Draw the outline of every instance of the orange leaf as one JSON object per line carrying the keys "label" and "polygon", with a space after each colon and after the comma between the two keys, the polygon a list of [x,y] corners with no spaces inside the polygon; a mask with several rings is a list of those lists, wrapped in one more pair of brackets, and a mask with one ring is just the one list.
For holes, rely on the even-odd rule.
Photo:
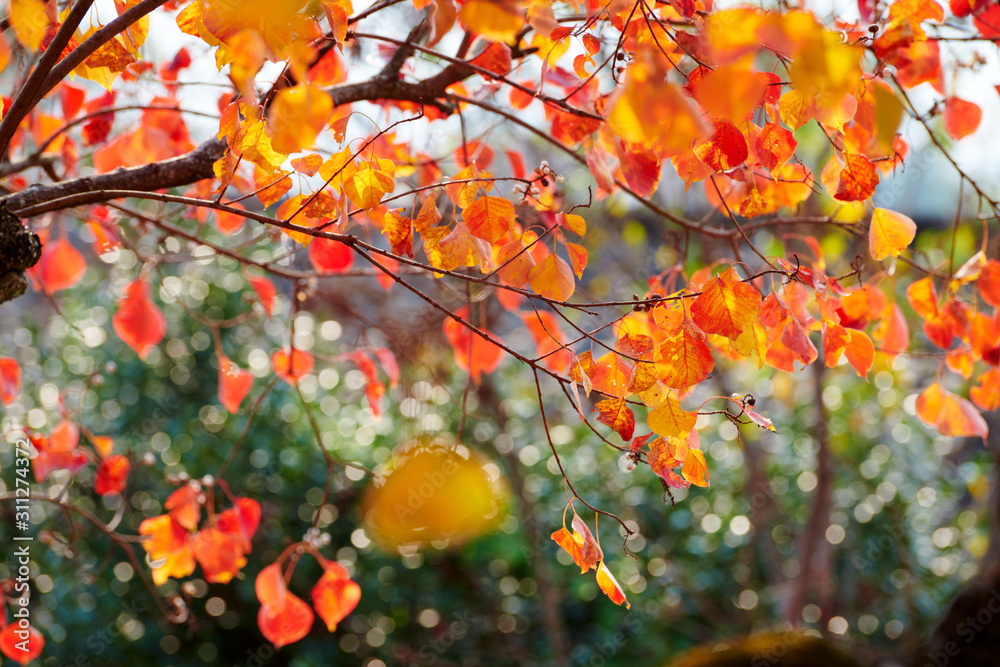
{"label": "orange leaf", "polygon": [[879,176],[873,164],[864,155],[850,154],[845,156],[845,168],[840,172],[838,188],[834,194],[834,198],[841,201],[864,201],[872,196],[879,181]]}
{"label": "orange leaf", "polygon": [[294,385],[304,376],[312,372],[314,364],[314,357],[310,352],[293,348],[283,348],[272,353],[271,361],[273,370],[276,375],[290,384]]}
{"label": "orange leaf", "polygon": [[762,300],[761,294],[749,284],[743,282],[733,268],[729,268],[711,280],[702,288],[701,293],[691,304],[691,316],[695,323],[707,334],[718,334],[734,340],[742,334],[756,320]]}
{"label": "orange leaf", "polygon": [[985,372],[979,379],[979,384],[970,388],[970,397],[975,404],[981,409],[989,411],[995,410],[1000,407],[1000,369],[994,368]]}
{"label": "orange leaf", "polygon": [[710,486],[706,461],[704,455],[700,450],[694,449],[689,449],[683,463],[682,472],[683,478],[695,486],[706,487]]}
{"label": "orange leaf", "polygon": [[988,435],[988,427],[981,415],[970,402],[947,391],[935,382],[925,389],[916,399],[915,408],[920,419],[931,426],[935,426],[942,435],[961,437],[979,436],[985,440]]}
{"label": "orange leaf", "polygon": [[866,378],[874,362],[874,356],[875,350],[872,342],[868,335],[861,331],[854,329],[848,330],[849,341],[846,346],[845,353],[848,361],[856,371],[860,377]]}
{"label": "orange leaf", "polygon": [[482,52],[470,61],[472,64],[498,75],[504,76],[511,70],[512,62],[511,48],[508,45],[497,42],[493,42]]}
{"label": "orange leaf", "polygon": [[97,494],[102,496],[119,494],[124,490],[128,473],[130,469],[130,464],[127,456],[116,454],[107,457],[102,461],[97,470],[94,490]]}
{"label": "orange leaf", "polygon": [[394,189],[395,185],[393,177],[395,170],[394,161],[387,159],[374,159],[363,163],[351,177],[345,180],[344,191],[355,206],[367,210],[374,208],[386,194]]}
{"label": "orange leaf", "polygon": [[383,218],[382,234],[389,243],[394,254],[404,256],[413,257],[413,227],[411,219],[400,215],[395,211],[388,211]]}
{"label": "orange leaf", "polygon": [[955,97],[949,97],[945,101],[943,117],[945,129],[953,139],[960,140],[974,133],[978,127],[982,118],[982,110],[977,104]]}
{"label": "orange leaf", "polygon": [[610,427],[618,433],[623,440],[627,441],[631,439],[634,432],[635,424],[634,414],[623,398],[602,400],[596,404],[595,409],[599,412],[598,421]]}
{"label": "orange leaf", "polygon": [[152,576],[155,585],[162,585],[170,577],[178,578],[188,576],[194,571],[195,561],[189,540],[191,534],[170,514],[164,514],[144,520],[139,527],[139,534],[150,538],[141,543],[153,565]]}
{"label": "orange leaf", "polygon": [[268,116],[268,128],[272,134],[271,142],[274,150],[287,154],[297,152],[311,147],[333,113],[333,101],[329,94],[319,87],[311,84],[300,84],[290,88],[284,88],[277,93]]}
{"label": "orange leaf", "polygon": [[932,278],[926,277],[912,283],[906,289],[907,298],[911,306],[917,314],[926,319],[936,314],[938,310],[937,301],[937,295],[934,287]]}
{"label": "orange leaf", "polygon": [[871,257],[877,262],[888,257],[897,257],[909,246],[916,234],[916,226],[913,220],[908,217],[890,210],[875,207],[870,225],[869,234],[869,248]]}
{"label": "orange leaf", "polygon": [[[444,321],[443,327],[445,336],[454,351],[456,363],[463,371],[469,372],[474,382],[478,383],[482,373],[491,373],[496,370],[503,358],[503,350],[495,344],[474,333],[466,326],[450,318]],[[468,320],[468,308],[464,307],[455,312],[463,320]],[[484,333],[494,338],[492,333],[484,329]]]}
{"label": "orange leaf", "polygon": [[773,123],[766,123],[755,141],[755,151],[762,164],[769,172],[773,173],[780,169],[793,155],[797,146],[797,142],[794,138],[791,131]]}
{"label": "orange leaf", "polygon": [[607,568],[602,559],[597,569],[597,581],[600,588],[609,598],[613,602],[617,605],[625,604],[626,608],[630,609],[630,605],[616,580]]}
{"label": "orange leaf", "polygon": [[568,300],[575,290],[575,283],[572,270],[568,264],[553,252],[544,259],[531,268],[528,275],[528,283],[536,293],[546,298],[563,302]]}
{"label": "orange leaf", "polygon": [[66,240],[61,238],[45,245],[40,258],[34,269],[46,293],[51,293],[74,286],[85,274],[87,266],[84,257]]}
{"label": "orange leaf", "polygon": [[573,270],[577,278],[581,278],[589,259],[587,250],[581,245],[566,241],[566,247]]}
{"label": "orange leaf", "polygon": [[572,535],[564,526],[552,534],[551,538],[572,557],[574,561],[581,569],[581,574],[596,567],[603,558],[603,554],[587,525],[578,515],[575,514],[571,524],[573,529]]}
{"label": "orange leaf", "polygon": [[565,373],[571,365],[573,356],[571,350],[563,346],[566,340],[558,321],[551,312],[540,310],[522,313],[518,313],[533,339],[537,347],[537,354],[543,365],[557,373]]}
{"label": "orange leaf", "polygon": [[228,358],[221,356],[219,360],[219,400],[229,413],[236,414],[239,410],[239,406],[251,388],[253,381],[253,374],[247,370],[242,370]]}
{"label": "orange leaf", "polygon": [[144,360],[148,354],[162,339],[166,331],[166,323],[163,315],[150,298],[150,286],[147,279],[140,277],[128,285],[123,296],[118,302],[118,309],[112,319],[113,327],[117,335]]}
{"label": "orange leaf", "polygon": [[994,259],[990,259],[983,268],[977,283],[980,294],[984,301],[993,307],[1000,306],[1000,262]]}
{"label": "orange leaf", "polygon": [[30,625],[27,626],[27,637],[24,636],[25,630],[17,623],[13,622],[0,629],[0,651],[9,658],[22,665],[26,665],[40,656],[45,644],[44,636],[37,629]]}
{"label": "orange leaf", "polygon": [[475,200],[464,209],[463,217],[469,231],[472,235],[485,240],[493,245],[508,237],[509,233],[515,222],[515,211],[513,203],[503,197],[485,196]]}
{"label": "orange leaf", "polygon": [[[226,211],[216,210],[216,225],[220,232],[228,236],[238,232],[243,226],[246,219],[241,215]],[[237,208],[243,208],[238,204],[230,204]]]}
{"label": "orange leaf", "polygon": [[684,390],[703,381],[710,375],[714,367],[714,361],[710,349],[696,333],[692,325],[686,321],[679,330],[658,347],[657,368],[661,381],[669,387]]}
{"label": "orange leaf", "polygon": [[284,592],[284,603],[279,607],[263,604],[258,612],[258,625],[263,635],[278,648],[300,640],[307,635],[313,623],[314,614],[311,608],[300,598],[289,592]]}
{"label": "orange leaf", "polygon": [[260,522],[261,510],[259,503],[251,498],[241,497],[236,499],[234,505],[218,514],[216,524],[219,530],[236,538],[242,546],[243,551],[249,552],[251,548],[251,539],[256,532]]}
{"label": "orange leaf", "polygon": [[0,403],[7,405],[11,404],[17,397],[20,391],[21,383],[21,369],[19,363],[13,358],[4,357],[0,359]]}
{"label": "orange leaf", "polygon": [[247,562],[245,556],[241,540],[214,527],[199,530],[192,539],[192,547],[198,562],[201,566],[206,580],[210,583],[227,583],[233,579]]}
{"label": "orange leaf", "polygon": [[330,632],[334,632],[337,626],[357,605],[361,596],[360,586],[350,578],[345,568],[337,563],[327,561],[324,565],[324,573],[312,590],[311,595],[313,605],[320,617],[326,624]]}

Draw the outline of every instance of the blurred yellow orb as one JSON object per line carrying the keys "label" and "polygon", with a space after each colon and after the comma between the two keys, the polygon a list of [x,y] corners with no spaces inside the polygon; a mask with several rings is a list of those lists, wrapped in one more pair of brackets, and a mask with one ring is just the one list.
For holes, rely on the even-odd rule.
{"label": "blurred yellow orb", "polygon": [[451,445],[442,438],[431,440],[416,440],[400,447],[376,474],[374,481],[365,491],[362,506],[363,516],[367,531],[374,541],[387,550],[431,547],[441,549],[460,544],[493,528],[498,524],[506,507],[507,487],[497,465],[475,454],[463,445]]}

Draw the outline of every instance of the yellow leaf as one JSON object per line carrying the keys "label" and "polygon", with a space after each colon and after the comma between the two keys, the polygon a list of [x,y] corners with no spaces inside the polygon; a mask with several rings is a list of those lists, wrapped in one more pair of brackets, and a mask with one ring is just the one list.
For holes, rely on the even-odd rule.
{"label": "yellow leaf", "polygon": [[373,159],[362,164],[351,178],[345,180],[344,189],[348,197],[354,205],[364,210],[368,210],[377,206],[386,193],[392,191],[396,185],[393,178],[395,166],[392,160],[386,159]]}
{"label": "yellow leaf", "polygon": [[488,40],[503,42],[511,42],[516,34],[526,23],[524,6],[520,0],[467,0],[459,11],[458,18],[466,27]]}
{"label": "yellow leaf", "polygon": [[287,154],[297,152],[311,147],[333,113],[333,102],[330,96],[319,87],[308,84],[301,84],[291,88],[283,89],[277,94],[268,118],[268,126],[272,134],[272,145],[275,150]]}
{"label": "yellow leaf", "polygon": [[251,162],[267,173],[272,173],[279,170],[287,156],[274,150],[271,138],[267,130],[265,121],[261,119],[248,119],[242,127],[241,153],[244,160]]}
{"label": "yellow leaf", "polygon": [[75,68],[74,73],[83,78],[93,81],[110,90],[112,85],[118,77],[128,66],[136,61],[135,57],[131,54],[122,42],[120,36],[116,36],[98,48],[82,63]]}
{"label": "yellow leaf", "polygon": [[916,234],[916,226],[913,220],[906,216],[886,209],[875,208],[873,214],[869,231],[869,248],[871,257],[877,261],[890,257],[897,257],[911,243]]}
{"label": "yellow leaf", "polygon": [[40,0],[11,0],[9,11],[11,24],[18,41],[28,49],[34,51],[39,49],[50,22],[45,10],[45,4]]}
{"label": "yellow leaf", "polygon": [[668,397],[647,415],[647,423],[650,429],[657,434],[667,437],[675,437],[684,440],[694,427],[697,419],[696,413],[684,411],[681,407],[679,401],[672,397]]}

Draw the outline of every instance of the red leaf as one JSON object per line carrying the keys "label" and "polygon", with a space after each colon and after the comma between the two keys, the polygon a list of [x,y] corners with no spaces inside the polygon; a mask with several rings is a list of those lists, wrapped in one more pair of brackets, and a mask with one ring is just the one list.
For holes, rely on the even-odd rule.
{"label": "red leaf", "polygon": [[278,648],[297,641],[306,636],[311,628],[314,618],[313,612],[305,602],[288,591],[283,580],[279,563],[274,563],[264,568],[258,576],[255,588],[262,605],[258,615],[258,624],[263,635]]}
{"label": "red leaf", "polygon": [[960,140],[974,133],[980,124],[982,117],[982,110],[977,104],[955,97],[948,97],[945,102],[943,117],[945,129],[953,139]]}
{"label": "red leaf", "polygon": [[87,268],[85,258],[66,239],[59,239],[45,245],[40,258],[34,269],[46,293],[51,293],[74,286],[83,276]]}
{"label": "red leaf", "polygon": [[[443,327],[445,336],[454,351],[456,363],[461,369],[470,373],[474,382],[479,383],[482,373],[491,373],[496,370],[503,358],[503,350],[493,343],[474,333],[466,326],[450,318],[444,321]],[[468,320],[468,308],[464,307],[455,312],[463,320]],[[493,337],[490,331],[483,329],[484,333]]]}
{"label": "red leaf", "polygon": [[694,150],[698,158],[717,171],[725,171],[733,168],[741,164],[747,159],[749,152],[745,137],[731,121],[717,118],[714,122],[715,126],[715,133],[707,141],[696,146]]}
{"label": "red leaf", "polygon": [[320,617],[326,624],[330,632],[334,632],[337,626],[357,605],[361,596],[361,590],[359,585],[350,579],[345,568],[334,562],[325,562],[324,567],[324,573],[312,590],[311,595],[313,605]]}
{"label": "red leaf", "polygon": [[349,247],[341,242],[321,237],[315,237],[309,245],[308,253],[310,261],[315,269],[320,273],[331,274],[345,273],[353,266],[354,254]]}
{"label": "red leaf", "polygon": [[276,291],[272,282],[266,278],[262,277],[251,276],[247,279],[256,292],[268,317],[272,316]]}
{"label": "red leaf", "polygon": [[253,374],[247,370],[241,370],[237,365],[223,355],[219,360],[219,401],[232,414],[236,414],[239,410],[239,406],[251,388],[253,381]]}
{"label": "red leaf", "polygon": [[[793,155],[797,146],[797,142],[794,138],[791,131],[773,123],[766,123],[755,141],[755,151],[762,164],[768,171],[773,173],[780,169]],[[780,87],[775,86],[774,90],[780,90]]]}
{"label": "red leaf", "polygon": [[118,336],[144,360],[151,349],[161,341],[166,331],[166,324],[163,314],[150,299],[150,284],[145,278],[138,278],[127,286],[124,295],[118,302],[118,310],[112,319],[113,327]]}
{"label": "red leaf", "polygon": [[280,378],[293,385],[300,379],[312,371],[314,364],[314,358],[312,354],[306,351],[293,348],[289,349],[286,348],[274,351],[271,358],[273,372]]}
{"label": "red leaf", "polygon": [[21,633],[26,632],[20,628],[20,623],[14,622],[5,626],[0,632],[0,651],[9,658],[22,665],[26,665],[40,656],[45,643],[44,636],[30,624],[27,629],[27,639]]}
{"label": "red leaf", "polygon": [[246,563],[242,540],[237,536],[224,532],[216,527],[201,529],[193,538],[192,545],[195,556],[205,575],[205,579],[210,583],[228,583],[242,568]]}
{"label": "red leaf", "polygon": [[236,538],[240,541],[245,552],[249,552],[251,548],[251,539],[256,532],[261,518],[261,508],[258,502],[250,498],[241,497],[236,499],[234,506],[225,510],[218,515],[217,526],[220,530]]}
{"label": "red leaf", "polygon": [[990,305],[995,307],[1000,305],[1000,262],[991,258],[983,268],[978,281],[979,292],[983,299]]}
{"label": "red leaf", "polygon": [[189,530],[195,530],[200,520],[201,508],[199,501],[199,489],[193,484],[189,483],[180,487],[169,496],[164,504],[164,508],[169,511],[170,516],[180,525]]}
{"label": "red leaf", "polygon": [[845,155],[845,168],[840,172],[839,183],[833,198],[846,202],[863,201],[871,197],[879,181],[879,176],[873,164],[864,155],[854,154]]}
{"label": "red leaf", "polygon": [[130,463],[126,456],[119,454],[115,454],[103,459],[97,470],[94,490],[97,494],[102,496],[119,494],[124,490],[128,474],[130,470]]}
{"label": "red leaf", "polygon": [[5,405],[11,404],[17,397],[20,391],[21,383],[21,369],[19,364],[15,359],[5,357],[0,359],[0,402]]}

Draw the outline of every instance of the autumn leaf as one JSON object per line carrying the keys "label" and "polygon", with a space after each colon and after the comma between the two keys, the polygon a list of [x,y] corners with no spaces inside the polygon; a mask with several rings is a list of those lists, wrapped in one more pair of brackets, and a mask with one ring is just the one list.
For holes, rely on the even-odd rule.
{"label": "autumn leaf", "polygon": [[[462,370],[470,374],[474,382],[479,383],[482,373],[489,374],[496,370],[503,358],[503,350],[492,342],[473,332],[466,326],[451,318],[444,321],[443,327],[445,336],[454,351],[456,363]],[[463,320],[468,320],[468,309],[464,307],[455,312],[457,316]],[[484,333],[493,338],[494,334],[488,330],[483,329]]]}
{"label": "autumn leaf", "polygon": [[[27,629],[23,628],[19,622],[10,622],[0,630],[0,651],[10,659],[22,665],[26,665],[38,658],[41,654],[45,644],[44,636],[33,626],[27,623]],[[0,620],[4,620],[5,613],[0,615]],[[23,636],[26,631],[27,637]]]}
{"label": "autumn leaf", "polygon": [[127,457],[120,454],[114,454],[104,459],[97,468],[94,490],[97,494],[103,496],[120,494],[124,490],[127,476],[131,466]]}
{"label": "autumn leaf", "polygon": [[797,142],[789,130],[773,123],[766,123],[759,134],[755,142],[755,151],[763,166],[772,174],[779,170],[793,155],[797,146]]}
{"label": "autumn leaf", "polygon": [[269,318],[273,312],[274,300],[276,296],[276,290],[272,282],[267,278],[256,276],[250,276],[247,279],[257,294],[264,309]]}
{"label": "autumn leaf", "polygon": [[9,9],[10,23],[19,42],[31,51],[38,51],[44,38],[50,22],[47,15],[44,3],[40,0],[11,0]]}
{"label": "autumn leaf", "polygon": [[308,247],[308,255],[310,262],[317,271],[322,274],[341,274],[350,270],[354,263],[354,253],[350,247],[339,241],[322,237],[314,237]]}
{"label": "autumn leaf", "polygon": [[361,588],[357,583],[350,579],[347,570],[336,562],[323,562],[324,573],[311,591],[312,604],[330,632],[334,632],[337,626],[357,605],[361,597]]}
{"label": "autumn leaf", "polygon": [[710,486],[708,476],[707,466],[704,455],[700,450],[691,448],[688,451],[682,466],[682,476],[690,483],[697,486],[704,487]]}
{"label": "autumn leaf", "polygon": [[507,237],[515,223],[515,212],[513,203],[503,197],[485,196],[477,199],[467,206],[463,212],[463,218],[469,231],[472,235],[485,240],[489,243],[495,244]]}
{"label": "autumn leaf", "polygon": [[872,162],[862,155],[852,154],[845,156],[845,165],[839,176],[839,183],[836,191],[833,195],[835,199],[846,202],[863,201],[870,198],[874,193],[875,189],[879,182],[879,176]]}
{"label": "autumn leaf", "polygon": [[597,581],[600,588],[608,597],[613,602],[617,605],[625,604],[626,608],[630,609],[630,605],[616,580],[607,568],[602,560],[599,564],[597,570]]}
{"label": "autumn leaf", "polygon": [[14,402],[20,392],[21,384],[21,368],[17,360],[7,357],[2,357],[0,360],[0,402],[4,405],[9,405]]}
{"label": "autumn leaf", "polygon": [[181,578],[189,575],[195,570],[195,560],[190,541],[190,532],[169,513],[146,519],[139,526],[138,534],[149,537],[142,544],[152,565],[152,575],[155,585],[162,585],[170,577]]}
{"label": "autumn leaf", "polygon": [[699,296],[695,298],[690,307],[692,320],[707,334],[717,334],[735,340],[757,319],[757,315],[762,299],[761,294],[751,285],[743,282],[733,268],[729,268],[711,280],[703,287]]}
{"label": "autumn leaf", "polygon": [[982,118],[982,109],[976,104],[957,97],[949,97],[945,100],[943,116],[945,129],[952,138],[958,141],[974,133],[978,127]]}
{"label": "autumn leaf", "polygon": [[623,398],[602,400],[596,404],[595,409],[599,414],[598,421],[610,427],[618,433],[623,440],[627,441],[631,439],[635,428],[635,419],[632,411]]}
{"label": "autumn leaf", "polygon": [[722,119],[715,119],[715,132],[708,140],[694,147],[694,151],[696,156],[707,165],[717,171],[726,171],[743,163],[747,158],[749,154],[747,143],[743,134],[732,122]]}
{"label": "autumn leaf", "polygon": [[274,150],[287,154],[298,152],[311,147],[333,113],[333,101],[329,94],[320,87],[310,84],[300,84],[293,87],[281,89],[276,95],[268,117],[268,128],[271,132],[271,142]]}
{"label": "autumn leaf", "polygon": [[547,257],[533,266],[528,272],[528,283],[537,294],[554,301],[565,302],[571,297],[575,290],[575,283],[572,270],[568,264],[554,253],[550,253]]}
{"label": "autumn leaf", "polygon": [[241,540],[214,527],[200,529],[192,538],[192,548],[205,576],[205,580],[210,583],[227,583],[242,570],[247,561],[245,557]]}
{"label": "autumn leaf", "polygon": [[249,391],[253,383],[253,374],[247,370],[241,370],[235,363],[223,356],[219,357],[219,400],[229,413],[235,414],[239,411],[239,407]]}
{"label": "autumn leaf", "polygon": [[575,513],[571,523],[573,530],[572,534],[564,527],[552,534],[551,538],[572,557],[574,561],[581,569],[581,574],[597,567],[599,562],[603,559],[603,553],[586,523]]}
{"label": "autumn leaf", "polygon": [[86,272],[87,267],[86,260],[66,239],[61,238],[45,245],[41,257],[33,269],[40,281],[45,292],[49,294],[75,286]]}
{"label": "autumn leaf", "polygon": [[967,437],[978,436],[985,441],[988,435],[988,426],[978,410],[968,401],[951,393],[935,382],[920,393],[915,401],[915,407],[918,417],[927,424],[937,428],[942,435],[957,437]]}
{"label": "autumn leaf", "polygon": [[520,28],[525,25],[525,14],[522,0],[466,0],[458,14],[459,21],[469,29],[489,40],[499,42],[509,42]]}
{"label": "autumn leaf", "polygon": [[661,404],[649,412],[647,419],[648,426],[654,432],[665,437],[669,436],[684,439],[694,427],[697,419],[697,414],[683,410],[676,399],[667,396]]}
{"label": "autumn leaf", "polygon": [[897,257],[906,249],[913,240],[916,234],[916,226],[912,219],[906,216],[890,210],[875,207],[869,229],[869,251],[872,258],[877,261],[890,257]]}
{"label": "autumn leaf", "polygon": [[993,307],[1000,306],[1000,262],[994,259],[990,259],[983,268],[977,282],[979,292],[984,301]]}
{"label": "autumn leaf", "polygon": [[162,339],[166,332],[166,322],[162,313],[150,299],[150,285],[146,278],[140,277],[127,286],[124,295],[118,300],[118,310],[112,318],[113,327],[117,335],[144,360],[149,353]]}
{"label": "autumn leaf", "polygon": [[368,210],[376,206],[387,193],[393,190],[395,186],[393,175],[395,171],[395,165],[393,161],[388,159],[372,159],[361,164],[358,169],[350,178],[345,180],[344,191],[352,203],[361,209]]}
{"label": "autumn leaf", "polygon": [[686,322],[681,328],[657,348],[657,367],[660,380],[669,387],[684,390],[705,380],[711,373],[714,367],[714,361],[710,349],[698,335],[690,323]]}
{"label": "autumn leaf", "polygon": [[312,372],[314,364],[314,357],[310,352],[294,348],[282,348],[273,352],[271,356],[272,369],[277,376],[290,384],[295,385],[303,377]]}
{"label": "autumn leaf", "polygon": [[287,590],[282,577],[279,565],[275,563],[264,568],[258,576],[256,582],[257,596],[261,603],[261,607],[258,613],[258,625],[263,635],[277,648],[298,641],[307,635],[313,623],[314,617],[313,611],[303,600]]}

